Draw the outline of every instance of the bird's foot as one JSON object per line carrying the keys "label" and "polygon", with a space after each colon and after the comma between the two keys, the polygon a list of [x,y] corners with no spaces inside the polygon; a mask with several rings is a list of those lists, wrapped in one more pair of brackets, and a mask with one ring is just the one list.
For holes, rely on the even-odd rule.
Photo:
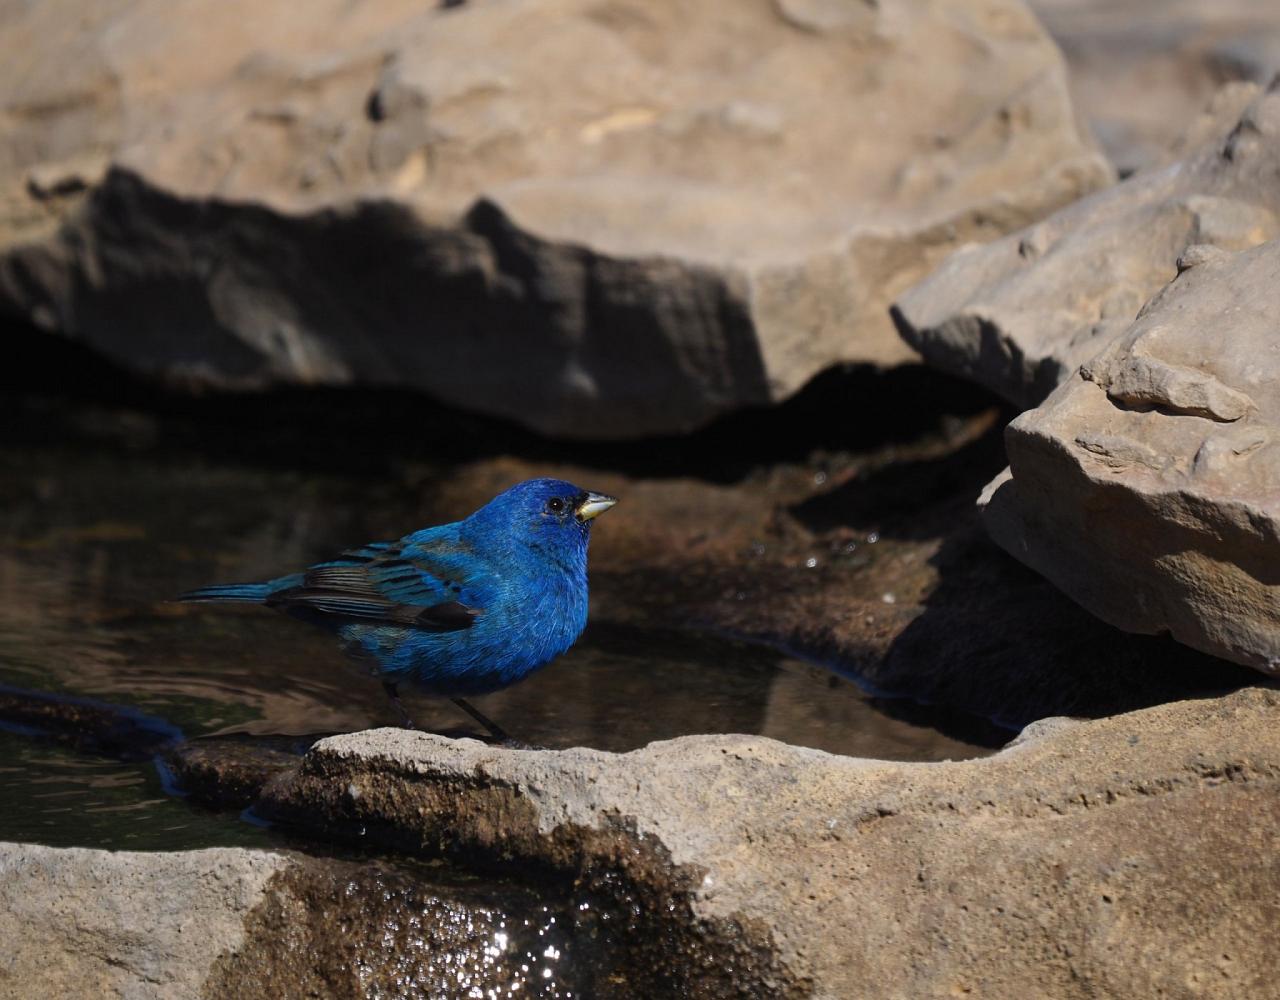
{"label": "bird's foot", "polygon": [[513,742],[505,730],[484,715],[462,698],[453,698],[452,702],[464,711],[485,728],[496,743],[503,745]]}
{"label": "bird's foot", "polygon": [[401,727],[408,730],[416,730],[417,728],[399,697],[396,684],[389,681],[383,681],[383,687],[391,703],[401,718]]}

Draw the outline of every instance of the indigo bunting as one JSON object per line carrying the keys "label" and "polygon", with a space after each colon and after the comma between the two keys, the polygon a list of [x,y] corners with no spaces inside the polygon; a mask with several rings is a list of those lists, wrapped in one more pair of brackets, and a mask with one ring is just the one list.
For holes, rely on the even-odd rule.
{"label": "indigo bunting", "polygon": [[491,692],[515,683],[569,649],[585,627],[588,611],[587,553],[592,519],[615,504],[616,499],[555,479],[533,479],[508,489],[461,521],[422,529],[393,542],[374,542],[297,573],[262,582],[210,586],[180,596],[189,602],[236,602],[261,604],[337,633],[345,652],[369,664],[408,728],[413,725],[398,696],[398,685],[405,681],[429,694],[448,697],[501,740],[508,741],[506,733],[461,697]]}

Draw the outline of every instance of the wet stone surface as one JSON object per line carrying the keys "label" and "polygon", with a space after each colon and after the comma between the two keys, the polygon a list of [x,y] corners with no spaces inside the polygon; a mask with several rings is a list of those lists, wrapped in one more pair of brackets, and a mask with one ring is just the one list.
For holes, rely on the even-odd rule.
{"label": "wet stone surface", "polygon": [[246,927],[247,947],[217,963],[204,989],[209,996],[310,996],[423,997],[459,996],[561,998],[604,996],[597,983],[610,981],[608,929],[588,900],[552,890],[481,882],[438,866],[303,858],[282,877],[286,884],[250,915]]}
{"label": "wet stone surface", "polygon": [[175,790],[202,805],[217,809],[243,809],[251,807],[265,785],[271,780],[295,767],[314,741],[311,737],[268,736],[234,733],[221,736],[211,736],[183,742],[169,749],[160,760],[159,766],[165,769]]}
{"label": "wet stone surface", "polygon": [[336,737],[313,746],[300,768],[267,787],[261,809],[283,822],[334,838],[357,837],[401,850],[457,858],[475,870],[558,873],[634,914],[625,935],[633,996],[861,996],[866,984],[900,981],[902,996],[945,996],[958,982],[977,995],[999,997],[1180,995],[1179,982],[1212,980],[1239,996],[1270,997],[1276,962],[1265,931],[1275,920],[1278,747],[1273,734],[1279,695],[1272,689],[1244,689],[1222,698],[1185,701],[1095,721],[1058,720],[990,758],[937,764],[877,762],[830,755],[755,737],[689,736],[620,755],[582,749],[551,753],[512,750],[388,728]]}

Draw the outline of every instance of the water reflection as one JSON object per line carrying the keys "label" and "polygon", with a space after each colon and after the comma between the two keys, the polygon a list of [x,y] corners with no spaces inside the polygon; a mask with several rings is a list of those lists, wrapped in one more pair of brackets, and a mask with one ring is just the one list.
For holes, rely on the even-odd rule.
{"label": "water reflection", "polygon": [[[270,920],[258,928],[250,946],[223,960],[209,991],[218,996],[278,995],[281,983],[289,983],[290,995],[386,997],[462,997],[480,1000],[520,997],[566,1000],[577,998],[676,995],[679,973],[638,957],[662,930],[635,921],[584,886],[541,885],[534,887],[496,878],[480,880],[442,865],[403,861],[394,865],[377,859],[302,858],[292,887],[306,903],[281,920]],[[669,953],[669,966],[676,967],[683,955]]]}
{"label": "water reflection", "polygon": [[151,762],[121,762],[52,745],[23,734],[0,729],[0,840],[70,846],[141,850],[172,850],[210,846],[264,846],[279,842],[270,832],[237,821],[234,817],[197,811],[167,794]]}
{"label": "water reflection", "polygon": [[[432,998],[446,996],[485,998],[530,997],[563,1000],[587,995],[575,991],[573,926],[544,904],[527,916],[463,904],[433,895],[423,900],[421,887],[397,879],[393,885],[384,878],[380,887],[383,904],[397,916],[381,919],[382,934],[354,956],[353,964],[361,995]],[[353,899],[368,888],[353,881],[346,890]]]}

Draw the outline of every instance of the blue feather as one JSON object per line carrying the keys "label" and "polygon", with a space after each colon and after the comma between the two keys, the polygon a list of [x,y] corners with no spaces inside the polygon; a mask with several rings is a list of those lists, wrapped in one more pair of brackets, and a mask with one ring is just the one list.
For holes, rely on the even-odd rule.
{"label": "blue feather", "polygon": [[183,602],[200,603],[227,602],[262,603],[272,593],[273,587],[272,583],[243,583],[209,586],[182,594],[178,599]]}
{"label": "blue feather", "polygon": [[422,529],[393,542],[372,542],[300,572],[271,581],[206,587],[182,596],[189,602],[258,602],[336,633],[348,653],[372,664],[392,692],[396,683],[409,682],[429,693],[452,697],[489,692],[512,684],[567,651],[585,628],[588,608],[587,554],[592,518],[615,501],[557,479],[527,480],[503,493],[462,521]]}

